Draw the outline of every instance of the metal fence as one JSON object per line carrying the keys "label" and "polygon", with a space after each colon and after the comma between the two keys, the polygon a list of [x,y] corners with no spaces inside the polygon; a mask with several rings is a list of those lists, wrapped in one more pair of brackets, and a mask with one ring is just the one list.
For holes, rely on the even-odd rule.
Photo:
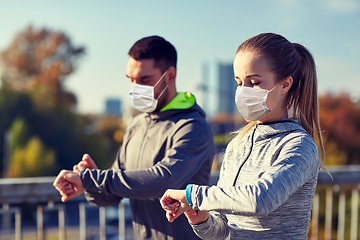
{"label": "metal fence", "polygon": [[[321,239],[358,239],[359,233],[359,202],[360,180],[360,165],[352,165],[354,166],[334,167],[329,168],[332,178],[325,172],[320,171],[317,190],[314,198],[311,223],[309,234],[309,238],[314,240]],[[0,234],[1,240],[6,238],[18,240],[24,239],[22,227],[22,213],[19,204],[33,204],[37,205],[36,218],[36,239],[40,240],[47,239],[44,230],[44,213],[53,212],[57,212],[58,220],[58,239],[63,240],[70,237],[66,237],[67,225],[65,221],[65,210],[68,203],[61,203],[59,194],[52,184],[56,177],[38,177],[34,178],[26,178],[0,179],[0,202],[3,206],[0,210],[0,216],[2,216],[2,224]],[[84,196],[80,196],[70,200],[78,204],[78,209],[79,223],[77,227],[78,235],[77,239],[83,240],[87,239],[87,222],[86,209],[92,207],[85,200]],[[128,201],[124,201],[117,209],[118,220],[117,233],[118,239],[125,239],[125,209],[128,208]],[[98,236],[96,239],[105,240],[107,237],[106,208],[100,206],[98,217],[99,217]],[[218,173],[213,173],[211,179],[211,184],[216,184],[218,177]]]}
{"label": "metal fence", "polygon": [[[58,218],[58,239],[65,240],[66,236],[65,210],[67,203],[60,202],[60,196],[58,192],[52,184],[56,177],[36,177],[34,178],[16,178],[0,179],[0,203],[4,206],[0,210],[0,215],[2,215],[2,225],[0,233],[0,239],[13,239],[17,240],[24,239],[22,230],[21,213],[19,204],[37,204],[36,217],[36,239],[41,240],[46,239],[44,228],[44,213],[57,212]],[[96,208],[87,203],[83,195],[70,200],[69,202],[78,202],[79,230],[78,239],[83,240],[87,239],[86,228],[86,208]],[[129,204],[125,201],[118,206],[118,233],[119,239],[125,239],[125,207]],[[98,208],[99,214],[99,235],[97,239],[106,240],[106,219],[104,207]],[[12,215],[15,215],[14,228],[11,227]],[[12,231],[15,233],[8,233]]]}
{"label": "metal fence", "polygon": [[313,203],[311,226],[309,235],[312,240],[322,239],[327,239],[325,240],[336,239],[341,240],[346,239],[355,240],[359,238],[359,231],[360,227],[359,222],[359,202],[360,180],[360,165],[348,165],[350,166],[328,168],[332,177],[322,171],[319,175],[318,184]]}

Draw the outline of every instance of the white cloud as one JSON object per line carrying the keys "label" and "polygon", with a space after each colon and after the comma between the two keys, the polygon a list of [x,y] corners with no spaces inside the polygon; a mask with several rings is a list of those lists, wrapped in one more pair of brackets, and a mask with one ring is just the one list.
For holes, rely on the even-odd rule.
{"label": "white cloud", "polygon": [[303,1],[295,0],[279,0],[279,2],[283,7],[293,9],[297,9],[302,2]]}
{"label": "white cloud", "polygon": [[359,10],[360,8],[360,1],[356,0],[323,0],[322,2],[328,9],[336,12],[342,14],[347,14],[355,12]]}
{"label": "white cloud", "polygon": [[292,10],[297,10],[294,12],[299,12],[305,10],[309,10],[309,7],[314,8],[312,7],[317,7],[321,11],[325,11],[323,10],[329,11],[334,14],[350,14],[360,10],[360,1],[358,0],[319,0],[315,1],[309,0],[278,0],[278,4],[285,9]]}

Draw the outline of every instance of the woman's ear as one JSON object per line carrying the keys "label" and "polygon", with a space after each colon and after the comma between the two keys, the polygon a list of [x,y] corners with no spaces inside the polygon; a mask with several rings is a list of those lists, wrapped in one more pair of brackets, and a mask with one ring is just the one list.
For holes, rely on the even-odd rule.
{"label": "woman's ear", "polygon": [[286,78],[285,78],[282,83],[281,94],[287,93],[291,87],[293,83],[293,80],[291,76],[290,76]]}

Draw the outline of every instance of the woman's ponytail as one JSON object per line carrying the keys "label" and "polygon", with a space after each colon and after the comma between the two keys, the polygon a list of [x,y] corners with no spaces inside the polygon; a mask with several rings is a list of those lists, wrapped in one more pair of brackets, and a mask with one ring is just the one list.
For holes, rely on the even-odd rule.
{"label": "woman's ponytail", "polygon": [[319,142],[320,152],[320,156],[323,168],[325,168],[324,164],[325,154],[324,146],[323,141],[321,134],[319,115],[319,110],[318,112],[319,105],[318,101],[317,88],[317,78],[315,62],[310,52],[303,46],[301,44],[293,43],[294,48],[299,56],[301,65],[299,85],[290,99],[290,105],[293,110],[293,117],[298,118],[305,129],[313,138],[317,137]]}

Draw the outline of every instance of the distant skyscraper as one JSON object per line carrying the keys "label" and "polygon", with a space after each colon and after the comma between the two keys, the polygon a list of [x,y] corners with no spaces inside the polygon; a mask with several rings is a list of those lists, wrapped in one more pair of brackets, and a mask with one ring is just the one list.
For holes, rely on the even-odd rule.
{"label": "distant skyscraper", "polygon": [[234,79],[234,74],[233,67],[232,63],[219,63],[218,66],[219,74],[218,83],[219,105],[218,112],[220,113],[231,114],[235,113],[236,108],[235,101],[235,94],[237,85],[235,80]]}
{"label": "distant skyscraper", "polygon": [[120,99],[112,98],[108,98],[110,99],[106,99],[105,112],[105,114],[110,115],[120,116],[121,114],[121,101]]}
{"label": "distant skyscraper", "polygon": [[198,105],[202,107],[205,112],[208,112],[208,104],[209,86],[209,66],[207,62],[202,64],[202,82],[196,86],[196,90],[200,91],[199,92],[199,95],[196,95]]}

